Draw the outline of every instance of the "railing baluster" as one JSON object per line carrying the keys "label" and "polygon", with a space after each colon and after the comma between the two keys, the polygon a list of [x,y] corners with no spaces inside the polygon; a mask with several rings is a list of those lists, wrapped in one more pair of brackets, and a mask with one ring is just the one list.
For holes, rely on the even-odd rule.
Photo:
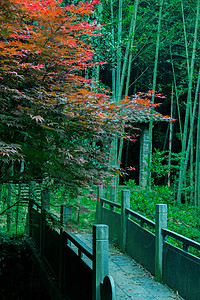
{"label": "railing baluster", "polygon": [[186,252],[190,251],[189,250],[189,245],[185,243],[183,243],[183,250]]}
{"label": "railing baluster", "polygon": [[140,220],[140,227],[144,228],[144,224],[145,224],[143,220]]}
{"label": "railing baluster", "polygon": [[110,210],[113,211],[114,211],[114,207],[111,203],[110,205]]}
{"label": "railing baluster", "polygon": [[[162,235],[165,236],[169,236],[175,239],[176,240],[181,241],[183,244],[183,248],[187,250],[189,247],[190,246],[198,250],[200,250],[200,243],[197,242],[188,238],[177,233],[167,229],[163,229],[162,231]],[[184,245],[185,243],[185,247]]]}
{"label": "railing baluster", "polygon": [[83,254],[80,248],[78,248],[78,255],[81,259],[83,256]]}

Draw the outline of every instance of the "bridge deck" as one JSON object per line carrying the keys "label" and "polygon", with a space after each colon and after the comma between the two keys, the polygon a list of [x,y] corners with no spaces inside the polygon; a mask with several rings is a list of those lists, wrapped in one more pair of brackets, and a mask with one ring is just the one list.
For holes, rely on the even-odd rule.
{"label": "bridge deck", "polygon": [[[133,260],[130,256],[122,254],[121,252],[111,245],[110,244],[109,251],[109,271],[115,282],[116,292],[116,300],[122,299],[147,300],[163,300],[168,299],[183,300],[183,298],[178,295],[167,286],[155,280],[155,278],[140,265]],[[78,237],[86,244],[90,247],[92,247],[92,234],[77,234]]]}

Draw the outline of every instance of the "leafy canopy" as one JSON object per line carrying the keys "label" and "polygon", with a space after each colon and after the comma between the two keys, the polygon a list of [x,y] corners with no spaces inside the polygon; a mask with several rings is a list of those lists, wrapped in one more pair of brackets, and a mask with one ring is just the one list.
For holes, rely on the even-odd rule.
{"label": "leafy canopy", "polygon": [[[6,181],[12,177],[12,180],[27,179],[41,179],[45,175],[74,189],[84,184],[106,178],[109,169],[113,171],[115,167],[108,165],[108,154],[111,141],[114,136],[121,136],[125,115],[119,114],[120,106],[115,105],[110,99],[109,92],[98,87],[93,79],[85,79],[82,75],[84,70],[103,63],[95,61],[95,50],[90,41],[101,34],[101,27],[93,17],[95,6],[100,0],[93,0],[88,2],[63,6],[61,0],[33,0],[14,0],[6,1],[0,0],[0,120],[0,154],[1,182]],[[132,111],[136,106],[127,97],[121,105],[128,107]],[[141,105],[149,105],[149,100],[142,99]],[[25,169],[21,169],[21,161],[25,162]],[[12,173],[5,172],[12,167]]]}

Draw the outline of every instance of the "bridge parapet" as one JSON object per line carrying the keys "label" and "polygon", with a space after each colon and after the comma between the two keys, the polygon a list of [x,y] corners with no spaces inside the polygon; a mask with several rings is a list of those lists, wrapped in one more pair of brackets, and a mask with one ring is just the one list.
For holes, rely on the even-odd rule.
{"label": "bridge parapet", "polygon": [[63,226],[63,207],[61,211],[61,218],[59,224],[61,226],[54,229],[48,223],[49,210],[48,209],[48,202],[41,206],[32,200],[31,199],[29,210],[29,237],[33,240],[40,251],[40,256],[44,261],[54,278],[57,284],[53,291],[48,288],[51,292],[50,296],[52,300],[71,299],[78,300],[82,299],[101,300],[107,299],[114,300],[115,296],[114,282],[109,275],[108,260],[109,229],[107,225],[99,224],[93,226],[93,249],[90,248],[85,244],[81,240],[71,233],[66,231]]}
{"label": "bridge parapet", "polygon": [[[97,223],[103,223],[109,225],[110,241],[120,248],[124,252],[128,254],[134,259],[141,264],[156,277],[167,284],[173,289],[177,290],[185,299],[198,300],[200,293],[200,257],[195,256],[188,252],[190,246],[200,251],[200,244],[174,232],[167,229],[167,204],[157,204],[155,210],[155,222],[130,209],[130,192],[126,191],[122,191],[121,198],[121,204],[107,200],[100,196],[105,194],[101,187],[97,204],[96,219]],[[167,237],[173,238],[177,241],[182,242],[182,249],[171,244],[167,241]]]}

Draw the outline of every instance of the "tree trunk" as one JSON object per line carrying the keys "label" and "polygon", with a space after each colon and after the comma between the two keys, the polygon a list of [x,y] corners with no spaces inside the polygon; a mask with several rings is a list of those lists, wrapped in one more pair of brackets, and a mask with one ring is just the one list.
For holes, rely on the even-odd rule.
{"label": "tree trunk", "polygon": [[[188,90],[187,101],[185,118],[183,134],[182,147],[182,153],[185,153],[186,149],[188,132],[189,114],[191,105],[191,101],[192,87],[193,79],[194,67],[196,50],[197,40],[198,27],[199,17],[199,10],[200,0],[198,0],[197,5],[197,9],[195,27],[192,56],[191,61],[190,72],[189,77]],[[187,168],[186,161],[186,157],[181,158],[180,166],[179,181],[178,185],[177,202],[179,205],[181,202],[181,198],[182,190],[183,180],[185,177],[185,173]]]}
{"label": "tree trunk", "polygon": [[8,191],[7,198],[7,207],[8,209],[6,213],[7,219],[7,231],[8,233],[11,229],[11,220],[12,216],[11,213],[11,209],[8,208],[11,207],[12,203],[12,187],[11,183],[8,183],[7,186]]}
{"label": "tree trunk", "polygon": [[[162,14],[163,4],[164,0],[160,0],[159,15],[157,31],[156,49],[155,52],[154,68],[153,77],[153,84],[152,88],[154,92],[156,90],[156,86],[157,72],[158,60],[160,45],[160,36],[161,26]],[[152,151],[152,146],[153,128],[153,108],[151,108],[151,115],[149,125],[149,135],[148,154],[148,159],[147,178],[147,188],[150,189],[151,187],[151,169]],[[152,97],[152,103],[154,103],[154,97]]]}
{"label": "tree trunk", "polygon": [[[119,97],[121,100],[124,83],[125,76],[126,74],[127,66],[128,62],[129,61],[129,65],[132,63],[132,55],[130,52],[130,57],[129,54],[129,53],[132,47],[133,47],[135,32],[137,16],[137,12],[139,3],[139,0],[135,0],[133,8],[132,16],[131,21],[129,32],[129,38],[126,47],[124,58],[122,71],[120,84],[119,91]],[[127,78],[130,79],[130,76],[131,68],[128,68]],[[129,55],[129,60],[128,58]]]}
{"label": "tree trunk", "polygon": [[173,59],[171,49],[171,43],[170,45],[170,54],[172,69],[173,77],[175,92],[176,98],[176,102],[178,117],[179,124],[180,130],[180,134],[181,140],[182,142],[182,127],[181,118],[180,111],[179,98],[177,86],[176,81],[176,76],[175,72]]}
{"label": "tree trunk", "polygon": [[[171,164],[171,157],[172,147],[173,131],[173,124],[172,121],[169,125],[170,128],[169,133],[169,147],[168,164],[169,169],[168,172],[168,179],[167,184],[169,188],[171,185],[170,178],[171,180],[170,176],[171,174],[170,170]],[[171,102],[171,118],[173,118],[173,107],[174,105],[173,96],[174,88],[173,90],[173,85],[172,83],[172,87]]]}
{"label": "tree trunk", "polygon": [[[113,51],[112,60],[112,94],[113,92],[112,97],[113,101],[115,101],[116,95],[116,78],[115,61],[115,54]],[[110,9],[111,7],[111,26],[112,40],[113,48],[115,43],[114,24],[114,15],[113,0],[111,0]]]}
{"label": "tree trunk", "polygon": [[122,56],[121,49],[122,31],[122,0],[119,0],[119,4],[118,19],[118,38],[117,55],[117,68],[116,85],[116,101],[119,102],[120,100],[120,96],[119,92],[120,90],[121,72],[121,66]]}
{"label": "tree trunk", "polygon": [[[200,68],[199,71],[197,83],[196,89],[194,102],[192,116],[191,118],[190,129],[188,140],[187,147],[184,157],[183,174],[187,173],[186,172],[187,167],[190,153],[190,152],[194,150],[191,148],[191,144],[193,128],[195,119],[197,103],[198,98],[199,94],[200,82]],[[184,178],[186,177],[185,175]],[[186,183],[185,186],[186,188]]]}
{"label": "tree trunk", "polygon": [[195,191],[194,202],[195,206],[200,206],[200,102],[199,100],[198,115],[197,129],[196,138],[196,157],[195,174]]}

